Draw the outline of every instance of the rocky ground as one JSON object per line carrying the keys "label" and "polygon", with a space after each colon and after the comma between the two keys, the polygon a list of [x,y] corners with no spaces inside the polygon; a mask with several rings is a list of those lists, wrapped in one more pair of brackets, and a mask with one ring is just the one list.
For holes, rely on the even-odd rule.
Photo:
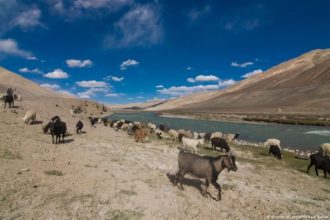
{"label": "rocky ground", "polygon": [[[203,182],[187,175],[183,191],[172,185],[170,180],[177,168],[178,143],[149,138],[143,143],[137,143],[123,131],[116,132],[111,128],[100,125],[92,128],[86,119],[89,113],[100,114],[99,108],[90,102],[86,112],[74,117],[69,112],[70,106],[79,103],[75,100],[55,99],[38,100],[27,100],[17,103],[19,107],[12,110],[0,110],[0,219],[170,219],[264,219],[268,216],[326,216],[330,219],[330,180],[315,176],[314,171],[309,175],[303,171],[289,167],[285,161],[279,161],[261,154],[256,155],[254,151],[242,146],[233,147],[237,158],[238,172],[222,172],[218,181],[223,187],[222,201],[203,197],[200,192]],[[42,133],[42,125],[56,114],[67,122],[69,134],[64,144],[55,145],[51,144],[51,136]],[[37,110],[37,117],[42,123],[30,125],[23,124],[22,118],[26,110],[33,107]],[[78,135],[74,134],[74,128],[78,118],[83,120],[85,133]],[[210,186],[210,194],[216,197],[216,190]],[[201,149],[199,153],[203,154],[210,151]]]}

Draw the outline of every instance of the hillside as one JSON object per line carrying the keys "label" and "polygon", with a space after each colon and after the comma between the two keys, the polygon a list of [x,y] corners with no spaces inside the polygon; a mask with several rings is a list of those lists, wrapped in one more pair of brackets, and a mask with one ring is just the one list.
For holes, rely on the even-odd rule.
{"label": "hillside", "polygon": [[8,88],[12,88],[16,89],[18,94],[24,94],[24,97],[40,96],[49,97],[61,97],[63,98],[68,97],[66,98],[73,97],[63,94],[50,90],[49,89],[40,87],[38,84],[19,75],[8,70],[2,67],[0,67],[0,93],[5,93],[7,89]]}
{"label": "hillside", "polygon": [[280,108],[282,113],[301,113],[324,114],[329,113],[330,103],[330,48],[323,50],[315,50],[304,54],[296,58],[280,64],[268,70],[263,73],[241,81],[235,85],[223,90],[194,94],[168,101],[155,107],[146,108],[151,111],[178,110],[202,112],[222,112],[245,113],[277,113]]}

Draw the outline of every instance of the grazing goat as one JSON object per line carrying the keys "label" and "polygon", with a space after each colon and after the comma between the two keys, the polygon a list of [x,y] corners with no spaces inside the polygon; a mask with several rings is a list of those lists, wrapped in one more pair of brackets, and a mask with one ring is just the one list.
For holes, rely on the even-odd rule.
{"label": "grazing goat", "polygon": [[[66,123],[62,121],[59,118],[50,123],[52,124],[50,126],[50,130],[52,137],[52,142],[54,145],[54,135],[55,137],[55,144],[62,142],[64,143],[64,138],[66,134],[67,128]],[[61,142],[61,138],[62,136],[62,140]]]}
{"label": "grazing goat", "polygon": [[307,173],[309,173],[309,170],[314,164],[315,168],[315,172],[318,177],[319,174],[318,169],[322,169],[324,174],[324,178],[327,178],[327,171],[330,175],[330,160],[327,156],[323,156],[319,153],[316,153],[311,155],[308,157],[312,160],[311,161],[307,169]]}
{"label": "grazing goat", "polygon": [[277,145],[281,151],[280,140],[276,139],[269,139],[265,142],[264,142],[263,146],[267,148],[271,146],[272,145]]}
{"label": "grazing goat", "polygon": [[52,117],[50,121],[48,122],[50,123],[46,123],[48,124],[42,127],[43,133],[47,133],[51,126],[51,124],[55,122],[56,120],[60,120],[60,117],[59,116],[56,116]]}
{"label": "grazing goat", "polygon": [[36,111],[34,110],[28,110],[25,114],[25,116],[23,118],[24,123],[29,124],[33,123],[36,119]]}
{"label": "grazing goat", "polygon": [[8,95],[8,94],[4,97],[4,101],[5,103],[4,108],[6,108],[8,102],[9,109],[10,108],[14,107],[14,99],[13,95]]}
{"label": "grazing goat", "polygon": [[178,129],[178,133],[180,134],[180,133],[184,135],[185,137],[193,139],[194,138],[193,133],[189,130],[182,129]]}
{"label": "grazing goat", "polygon": [[81,131],[84,125],[83,124],[80,120],[79,120],[76,125],[76,132],[77,134],[81,133]]}
{"label": "grazing goat", "polygon": [[142,142],[147,135],[147,132],[143,129],[137,129],[134,134],[135,136],[135,141],[137,142],[141,141]]}
{"label": "grazing goat", "polygon": [[176,174],[174,184],[180,183],[180,187],[183,191],[182,180],[184,175],[188,173],[198,178],[201,178],[205,180],[205,188],[202,193],[204,197],[208,195],[208,188],[210,182],[218,191],[217,199],[220,201],[221,199],[221,186],[217,183],[218,177],[222,170],[224,170],[226,167],[228,171],[237,171],[237,167],[235,163],[235,157],[230,154],[223,156],[216,157],[216,158],[204,156],[204,157],[193,154],[180,150],[178,157],[178,167],[179,169]]}
{"label": "grazing goat", "polygon": [[235,134],[227,133],[228,134],[223,134],[222,137],[223,138],[229,143],[232,143],[238,138],[239,134]]}
{"label": "grazing goat", "polygon": [[214,137],[212,138],[211,139],[211,145],[213,149],[214,147],[215,151],[217,147],[220,147],[221,152],[223,148],[224,150],[225,148],[226,152],[229,152],[230,151],[230,147],[225,139],[218,137]]}
{"label": "grazing goat", "polygon": [[269,151],[269,155],[272,154],[278,158],[278,159],[282,159],[282,156],[280,147],[277,145],[270,145]]}
{"label": "grazing goat", "polygon": [[330,143],[324,143],[320,146],[319,151],[319,153],[323,156],[329,156],[330,154]]}
{"label": "grazing goat", "polygon": [[94,127],[97,122],[98,124],[99,119],[97,118],[89,117],[91,126]]}
{"label": "grazing goat", "polygon": [[193,149],[193,153],[197,153],[197,146],[203,145],[204,143],[204,139],[199,139],[197,140],[189,138],[183,137],[182,136],[182,141],[183,147],[185,150],[188,146],[188,148],[192,148]]}
{"label": "grazing goat", "polygon": [[213,132],[211,135],[210,140],[215,137],[217,137],[221,138],[222,136],[222,132]]}
{"label": "grazing goat", "polygon": [[156,130],[157,126],[154,124],[149,122],[148,124],[147,122],[147,127],[149,128],[150,132],[154,132]]}
{"label": "grazing goat", "polygon": [[211,135],[213,134],[209,132],[205,134],[204,139],[204,140],[209,141],[211,140]]}
{"label": "grazing goat", "polygon": [[315,168],[315,170],[317,177],[318,175],[318,169],[322,169],[324,173],[324,178],[328,177],[327,176],[327,171],[330,175],[330,159],[326,156],[322,156],[321,154],[317,153],[310,155],[310,163],[307,170],[307,172],[308,174],[310,169],[314,164]]}
{"label": "grazing goat", "polygon": [[163,131],[163,132],[167,130],[167,127],[165,125],[161,124],[159,126],[159,130]]}
{"label": "grazing goat", "polygon": [[170,129],[168,132],[168,133],[170,136],[172,140],[178,140],[179,133],[177,133],[179,132],[173,129]]}

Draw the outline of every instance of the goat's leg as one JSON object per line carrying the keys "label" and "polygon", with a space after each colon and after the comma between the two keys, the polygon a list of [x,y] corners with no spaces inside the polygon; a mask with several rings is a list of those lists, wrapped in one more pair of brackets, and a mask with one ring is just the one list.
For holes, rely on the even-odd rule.
{"label": "goat's leg", "polygon": [[184,190],[182,183],[183,178],[186,173],[185,171],[181,170],[179,170],[176,176],[177,176],[178,180],[177,178],[179,184],[179,188],[182,190]]}
{"label": "goat's leg", "polygon": [[52,132],[51,136],[52,134],[52,144],[54,144],[54,134]]}
{"label": "goat's leg", "polygon": [[326,169],[323,169],[324,174],[324,178],[327,178]]}
{"label": "goat's leg", "polygon": [[212,182],[211,182],[214,187],[218,190],[218,193],[217,198],[219,202],[221,199],[221,186],[215,181],[217,180],[212,180]]}
{"label": "goat's leg", "polygon": [[315,171],[317,176],[319,176],[317,167],[315,165]]}
{"label": "goat's leg", "polygon": [[207,178],[205,180],[205,188],[203,192],[202,191],[203,196],[207,197],[208,192],[209,182]]}
{"label": "goat's leg", "polygon": [[313,165],[314,164],[310,163],[307,169],[307,172],[308,174],[310,169]]}

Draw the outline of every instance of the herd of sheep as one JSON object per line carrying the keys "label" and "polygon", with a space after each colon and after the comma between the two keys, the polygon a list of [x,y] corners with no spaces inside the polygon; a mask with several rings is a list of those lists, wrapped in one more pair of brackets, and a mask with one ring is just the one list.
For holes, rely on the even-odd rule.
{"label": "herd of sheep", "polygon": [[[233,134],[229,133],[225,134],[221,132],[201,133],[183,129],[173,129],[161,124],[157,125],[152,123],[143,123],[138,121],[118,120],[109,120],[106,118],[89,117],[89,122],[93,128],[96,124],[101,123],[112,128],[116,131],[125,131],[130,135],[134,136],[136,142],[142,142],[148,136],[154,136],[160,139],[166,139],[181,143],[180,151],[178,155],[178,169],[173,182],[176,186],[179,183],[180,188],[183,189],[182,184],[182,179],[185,174],[189,173],[198,178],[205,179],[205,190],[201,193],[205,196],[208,195],[207,189],[210,183],[218,190],[217,198],[221,201],[221,186],[216,182],[221,171],[227,168],[228,171],[237,171],[237,167],[235,163],[235,156],[231,154],[231,149],[229,144],[236,143],[239,134]],[[330,143],[326,143],[321,145],[319,152],[310,155],[310,163],[307,170],[307,173],[314,164],[317,176],[318,174],[318,169],[322,169],[326,178],[326,172],[330,173]],[[43,133],[51,133],[53,144],[64,143],[64,139],[67,134],[67,124],[58,116],[54,116],[47,124],[42,127]],[[262,145],[269,149],[269,155],[272,154],[279,159],[282,159],[280,140],[276,139],[269,139]],[[198,148],[203,146],[208,142],[213,149],[222,151],[225,150],[227,154],[216,157],[198,156]],[[28,110],[23,118],[24,123],[31,124],[36,121],[36,112],[33,110]],[[9,103],[10,108],[13,104],[13,97],[10,92],[7,95],[4,99],[5,103]],[[80,134],[84,126],[83,122],[79,120],[76,124],[76,133]]]}

